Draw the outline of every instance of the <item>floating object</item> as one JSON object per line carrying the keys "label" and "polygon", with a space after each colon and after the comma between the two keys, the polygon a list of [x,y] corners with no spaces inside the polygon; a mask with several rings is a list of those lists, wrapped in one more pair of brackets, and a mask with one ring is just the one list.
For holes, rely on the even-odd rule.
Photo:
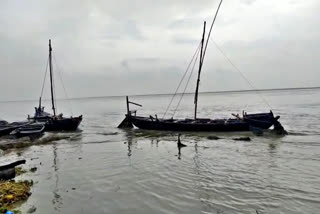
{"label": "floating object", "polygon": [[238,138],[233,138],[233,140],[238,141],[251,141],[251,138],[249,137],[240,137]]}
{"label": "floating object", "polygon": [[28,210],[27,213],[34,213],[37,209],[33,204]]}
{"label": "floating object", "polygon": [[28,116],[28,120],[38,122],[45,122],[45,131],[72,131],[77,129],[82,120],[82,115],[81,115],[77,117],[68,117],[70,118],[63,117],[63,114],[56,114],[56,102],[54,96],[55,92],[54,91],[53,76],[52,55],[52,51],[51,40],[49,40],[49,65],[50,79],[51,99],[53,114],[44,111],[44,107],[41,106],[41,100],[43,89],[39,100],[39,107],[35,107],[35,113],[33,117]]}
{"label": "floating object", "polygon": [[216,136],[208,136],[207,138],[210,140],[215,140],[224,139]]}
{"label": "floating object", "polygon": [[[269,128],[277,123],[279,118],[274,116],[272,111],[264,113],[247,114],[243,111],[242,118],[237,114],[232,114],[236,118],[222,119],[200,118],[197,117],[198,100],[198,96],[200,81],[200,77],[205,57],[206,52],[212,29],[219,11],[222,1],[221,0],[216,12],[208,34],[205,40],[206,32],[206,22],[204,22],[202,37],[200,44],[186,71],[193,62],[192,70],[198,58],[199,58],[199,64],[198,75],[194,99],[194,103],[195,107],[194,112],[194,118],[190,119],[173,119],[173,117],[169,119],[165,119],[166,112],[162,118],[158,118],[157,115],[148,117],[144,116],[137,116],[136,112],[130,111],[129,104],[137,104],[129,101],[128,97],[126,97],[127,105],[127,113],[124,120],[118,127],[121,128],[132,128],[133,125],[141,129],[154,130],[179,131],[204,132],[227,132],[250,131],[250,127],[253,126],[263,130]],[[166,111],[167,112],[172,102],[175,95],[176,95],[182,81],[182,79],[179,85],[171,100],[171,101]]]}
{"label": "floating object", "polygon": [[16,175],[15,167],[22,164],[24,164],[27,162],[24,160],[20,160],[9,164],[0,166],[0,180],[8,180],[14,178]]}

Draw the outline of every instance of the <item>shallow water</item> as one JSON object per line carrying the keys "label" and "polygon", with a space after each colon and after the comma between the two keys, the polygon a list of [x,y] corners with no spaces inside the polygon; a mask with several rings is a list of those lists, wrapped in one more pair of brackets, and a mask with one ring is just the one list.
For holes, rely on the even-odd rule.
{"label": "shallow water", "polygon": [[[71,101],[74,115],[83,114],[84,118],[79,131],[74,133],[46,133],[42,144],[22,149],[0,152],[0,163],[24,157],[27,161],[25,168],[38,167],[37,172],[24,174],[20,179],[31,179],[35,181],[31,198],[20,207],[25,212],[32,204],[37,207],[37,213],[178,213],[265,213],[320,213],[320,90],[312,90],[295,90],[259,92],[271,105],[275,114],[281,116],[280,120],[290,134],[284,137],[278,137],[268,133],[263,136],[254,136],[250,133],[182,133],[182,142],[188,146],[181,149],[181,154],[177,153],[177,133],[136,130],[122,130],[115,128],[123,120],[126,109],[124,97],[80,99]],[[231,113],[240,113],[244,109],[249,112],[268,111],[269,107],[253,92],[238,93],[201,94],[199,98],[199,117],[231,117]],[[20,120],[31,114],[38,102],[0,102],[0,117],[9,121]],[[167,95],[157,96],[141,96],[131,97],[132,101],[143,104],[143,108],[138,108],[138,114],[144,115],[155,114],[162,116],[171,97]],[[193,97],[186,94],[176,117],[192,117],[193,107]],[[70,112],[69,101],[58,101],[59,112]],[[248,136],[253,139],[249,142],[232,141],[232,137]],[[206,137],[214,135],[224,139],[210,140]]]}

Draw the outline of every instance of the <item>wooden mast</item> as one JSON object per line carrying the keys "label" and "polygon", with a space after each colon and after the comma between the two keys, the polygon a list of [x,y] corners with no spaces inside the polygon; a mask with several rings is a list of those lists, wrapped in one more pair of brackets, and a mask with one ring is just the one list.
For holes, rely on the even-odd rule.
{"label": "wooden mast", "polygon": [[53,79],[53,75],[52,71],[53,73],[52,62],[52,54],[51,39],[49,39],[49,64],[50,78],[51,90],[51,94],[52,108],[54,116],[56,116],[55,108],[54,97]]}
{"label": "wooden mast", "polygon": [[202,67],[203,57],[202,58],[203,54],[203,49],[205,33],[206,26],[206,22],[204,22],[203,33],[201,43],[201,49],[200,54],[199,67],[197,83],[196,88],[194,101],[195,107],[194,118],[196,121],[197,115],[197,109],[198,93],[200,81],[200,76]]}
{"label": "wooden mast", "polygon": [[198,77],[196,89],[194,102],[195,106],[195,108],[194,119],[196,120],[197,113],[197,109],[198,93],[199,86],[200,80],[200,75],[202,67],[206,52],[208,44],[212,30],[213,26],[215,22],[221,5],[223,1],[224,0],[220,0],[220,2],[217,9],[213,20],[209,31],[205,46],[203,51],[204,36],[205,32],[205,26],[206,24],[204,22],[203,38],[202,36],[201,47],[200,59],[199,68]]}

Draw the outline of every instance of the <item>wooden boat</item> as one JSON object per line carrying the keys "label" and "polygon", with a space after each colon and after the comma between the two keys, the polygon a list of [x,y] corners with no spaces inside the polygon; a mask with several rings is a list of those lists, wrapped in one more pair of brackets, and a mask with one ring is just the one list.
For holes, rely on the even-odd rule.
{"label": "wooden boat", "polygon": [[28,116],[28,120],[34,121],[37,122],[45,122],[45,131],[73,131],[77,129],[82,120],[82,115],[81,115],[77,117],[63,117],[63,114],[56,114],[56,102],[54,96],[53,74],[52,57],[52,51],[51,40],[49,40],[49,65],[51,92],[51,99],[53,114],[44,111],[44,107],[41,106],[41,102],[42,92],[39,100],[39,107],[35,107],[35,113],[33,117]]}
{"label": "wooden boat", "polygon": [[242,117],[234,114],[235,118],[223,119],[197,118],[198,90],[199,90],[200,76],[210,35],[220,7],[223,0],[221,0],[216,12],[207,37],[205,45],[204,45],[206,25],[206,21],[204,24],[201,42],[201,47],[200,51],[198,75],[194,101],[195,107],[193,119],[161,119],[156,116],[158,115],[146,117],[136,115],[136,112],[129,111],[129,104],[141,106],[140,104],[134,103],[129,101],[128,97],[126,98],[127,104],[127,112],[126,117],[118,127],[119,128],[131,128],[135,126],[142,129],[175,131],[210,132],[228,132],[249,131],[254,128],[255,129],[262,130],[269,129],[273,125],[279,132],[284,131],[285,132],[282,126],[278,120],[280,116],[274,117],[274,116],[272,111],[264,113],[248,114],[243,111]]}
{"label": "wooden boat", "polygon": [[22,122],[17,122],[9,123],[2,125],[0,125],[0,137],[2,136],[9,135],[12,131],[16,129],[24,126],[30,124],[30,122],[29,121],[26,121]]}
{"label": "wooden boat", "polygon": [[21,127],[14,130],[10,133],[11,136],[15,136],[17,138],[24,137],[28,136],[33,137],[39,136],[43,134],[45,127],[45,123],[34,123],[32,124],[26,125]]}
{"label": "wooden boat", "polygon": [[[186,119],[161,119],[153,116],[145,117],[133,115],[130,110],[128,115],[127,113],[125,120],[118,126],[121,128],[130,127],[131,124],[141,129],[154,130],[177,131],[207,132],[230,132],[247,131],[251,131],[252,128],[265,130],[270,128],[273,124],[280,123],[277,121],[280,117],[274,117],[272,111],[267,113],[251,114],[247,114],[245,113],[242,117],[225,119],[212,119],[208,118]],[[125,123],[130,124],[128,125],[124,125]]]}

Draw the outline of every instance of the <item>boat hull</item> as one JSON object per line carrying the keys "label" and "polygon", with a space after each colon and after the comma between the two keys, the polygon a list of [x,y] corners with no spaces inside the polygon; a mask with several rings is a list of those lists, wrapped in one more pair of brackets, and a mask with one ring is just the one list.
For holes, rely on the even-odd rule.
{"label": "boat hull", "polygon": [[42,117],[36,118],[38,117],[33,118],[35,121],[40,122],[45,122],[45,127],[44,131],[73,131],[77,130],[77,129],[80,124],[82,120],[82,115],[78,117],[63,118],[51,117]]}
{"label": "boat hull", "polygon": [[252,117],[245,119],[240,118],[238,119],[199,119],[195,120],[191,119],[179,120],[169,120],[157,119],[150,117],[129,116],[129,120],[131,121],[133,125],[141,129],[154,130],[177,131],[203,132],[229,132],[250,131],[253,127],[259,129],[269,129],[273,124],[274,117],[269,113],[265,113],[256,117],[253,115],[249,115]]}
{"label": "boat hull", "polygon": [[37,137],[42,135],[44,131],[45,127],[45,124],[39,124],[35,123],[35,124],[26,125],[26,126],[19,128],[11,132],[10,135],[17,137],[15,138],[28,137],[26,136],[33,137]]}
{"label": "boat hull", "polygon": [[30,122],[13,122],[15,123],[10,123],[6,125],[0,125],[0,137],[3,136],[8,135],[13,131],[16,129],[17,129],[26,125],[30,124]]}
{"label": "boat hull", "polygon": [[227,120],[212,120],[208,123],[193,121],[189,121],[191,122],[180,120],[182,121],[169,122],[171,121],[152,121],[147,118],[139,117],[132,117],[131,120],[133,124],[137,127],[141,129],[156,130],[177,131],[206,132],[224,132],[249,131],[249,124],[243,121],[234,119]]}

